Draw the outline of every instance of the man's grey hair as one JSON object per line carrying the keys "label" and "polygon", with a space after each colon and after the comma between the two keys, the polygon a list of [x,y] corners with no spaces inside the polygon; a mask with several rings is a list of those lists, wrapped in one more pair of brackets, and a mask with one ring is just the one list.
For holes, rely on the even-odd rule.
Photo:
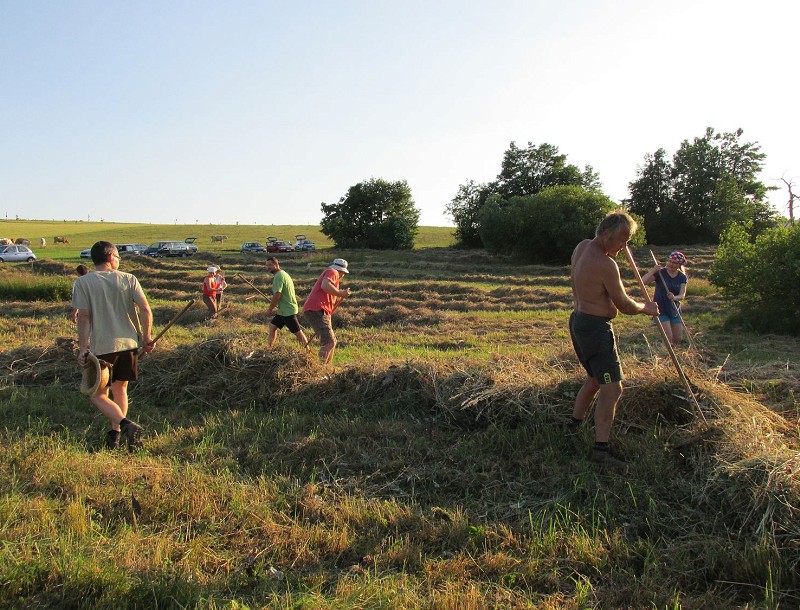
{"label": "man's grey hair", "polygon": [[628,229],[631,236],[638,230],[638,224],[634,218],[624,210],[621,209],[608,213],[599,224],[596,230],[596,236],[600,236],[603,232],[608,231],[613,235],[617,235],[622,229]]}

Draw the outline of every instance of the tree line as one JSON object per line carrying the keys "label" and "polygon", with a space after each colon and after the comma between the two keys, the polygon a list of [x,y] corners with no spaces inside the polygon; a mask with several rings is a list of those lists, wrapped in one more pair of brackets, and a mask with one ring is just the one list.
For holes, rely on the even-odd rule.
{"label": "tree line", "polygon": [[[553,143],[529,144],[522,148],[512,141],[503,156],[496,180],[484,184],[467,179],[445,208],[455,223],[455,238],[462,247],[483,247],[494,252],[504,252],[532,262],[562,262],[569,245],[591,235],[591,228],[615,203],[603,194],[600,178],[591,165],[578,168]],[[765,199],[769,188],[758,179],[765,157],[758,143],[743,140],[743,130],[719,133],[709,126],[702,136],[683,141],[671,157],[663,147],[646,154],[629,186],[630,197],[621,204],[641,220],[648,242],[656,244],[685,243],[717,243],[725,230],[734,223],[744,226],[752,239],[777,223],[777,215]],[[407,249],[413,247],[420,215],[407,182],[370,178],[351,187],[337,204],[322,203],[322,230],[337,246],[350,248]],[[551,247],[545,248],[541,237],[547,237]]]}

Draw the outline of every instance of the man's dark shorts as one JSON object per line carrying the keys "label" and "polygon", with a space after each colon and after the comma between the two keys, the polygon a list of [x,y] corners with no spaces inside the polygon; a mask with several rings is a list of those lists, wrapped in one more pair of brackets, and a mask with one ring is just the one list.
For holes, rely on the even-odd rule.
{"label": "man's dark shorts", "polygon": [[335,336],[332,328],[331,315],[321,310],[317,311],[303,311],[304,317],[316,333],[320,340],[320,344],[324,346],[335,342]]}
{"label": "man's dark shorts", "polygon": [[301,327],[296,315],[288,316],[284,316],[276,314],[269,323],[280,329],[286,327],[291,332],[295,334],[301,330]]}
{"label": "man's dark shorts", "polygon": [[138,377],[138,349],[134,349],[125,351],[101,355],[97,355],[98,360],[104,361],[112,365],[110,377],[110,382],[121,381],[136,381]]}
{"label": "man's dark shorts", "polygon": [[607,384],[621,381],[623,377],[615,342],[613,327],[609,318],[595,316],[575,311],[570,316],[569,324],[570,334],[574,349],[580,362],[589,375],[597,380],[601,384]]}

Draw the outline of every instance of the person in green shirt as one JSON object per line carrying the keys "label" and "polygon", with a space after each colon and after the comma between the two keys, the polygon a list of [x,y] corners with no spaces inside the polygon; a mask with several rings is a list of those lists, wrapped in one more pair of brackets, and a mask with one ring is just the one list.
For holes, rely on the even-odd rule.
{"label": "person in green shirt", "polygon": [[273,285],[273,296],[267,314],[271,319],[269,324],[268,347],[272,348],[277,335],[277,331],[285,326],[297,339],[304,348],[308,349],[308,341],[301,327],[297,317],[299,310],[292,279],[286,271],[280,269],[279,260],[274,256],[266,259],[266,265],[267,271],[274,274]]}

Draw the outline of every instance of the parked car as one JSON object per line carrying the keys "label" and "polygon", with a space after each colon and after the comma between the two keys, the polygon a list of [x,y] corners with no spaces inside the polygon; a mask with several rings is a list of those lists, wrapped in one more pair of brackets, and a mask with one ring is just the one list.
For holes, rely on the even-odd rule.
{"label": "parked car", "polygon": [[267,253],[267,248],[259,242],[243,242],[240,248],[240,253]]}
{"label": "parked car", "polygon": [[88,259],[91,258],[91,248],[88,248],[81,251],[79,256],[81,257],[79,258],[84,258]]}
{"label": "parked car", "polygon": [[194,252],[188,247],[191,245],[183,241],[172,240],[174,241],[157,241],[150,245],[144,253],[154,257],[172,257],[191,256]]}
{"label": "parked car", "polygon": [[27,246],[17,245],[8,245],[0,247],[0,262],[30,262],[36,260],[36,256]]}
{"label": "parked car", "polygon": [[116,244],[117,249],[120,257],[133,256],[137,256],[145,253],[148,248],[148,246],[144,244],[140,244]]}
{"label": "parked car", "polygon": [[293,252],[293,247],[288,242],[280,240],[275,241],[271,242],[267,245],[267,251],[271,253],[289,252]]}
{"label": "parked car", "polygon": [[295,251],[312,251],[316,249],[315,245],[312,241],[308,239],[303,239],[305,240],[298,241],[295,246]]}

